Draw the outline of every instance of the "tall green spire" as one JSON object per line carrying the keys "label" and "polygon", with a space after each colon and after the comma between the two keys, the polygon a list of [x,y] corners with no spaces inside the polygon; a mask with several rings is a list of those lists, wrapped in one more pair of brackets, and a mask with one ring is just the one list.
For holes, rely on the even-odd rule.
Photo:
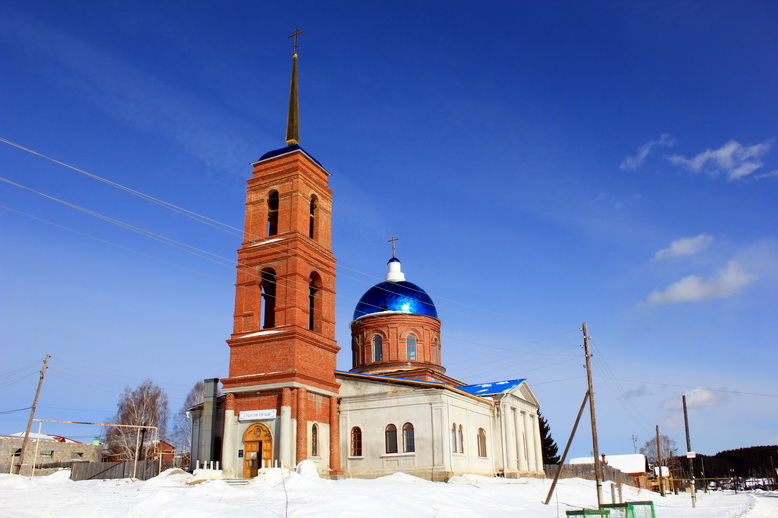
{"label": "tall green spire", "polygon": [[297,63],[298,57],[297,50],[298,46],[297,41],[298,36],[304,32],[296,28],[295,31],[289,38],[294,38],[294,46],[292,73],[290,88],[290,95],[287,126],[286,137],[286,141],[288,145],[292,145],[299,144],[300,139],[299,132],[299,109],[298,94]]}

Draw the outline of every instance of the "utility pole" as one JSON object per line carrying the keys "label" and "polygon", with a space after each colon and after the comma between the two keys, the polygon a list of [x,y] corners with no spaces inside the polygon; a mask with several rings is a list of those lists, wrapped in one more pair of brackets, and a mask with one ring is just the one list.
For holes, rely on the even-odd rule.
{"label": "utility pole", "polygon": [[684,416],[685,430],[686,437],[687,455],[689,464],[691,489],[692,507],[696,509],[696,494],[693,457],[691,453],[690,437],[687,410],[686,399],[685,395],[682,395],[683,412]]}
{"label": "utility pole", "polygon": [[[47,363],[51,355],[47,353],[44,360],[42,368],[40,372],[40,376],[37,388],[26,429],[21,451],[20,460],[17,473],[22,474],[23,467],[26,455],[27,446],[28,446],[30,430],[34,417],[43,381],[47,367]],[[35,459],[33,459],[34,464]]]}
{"label": "utility pole", "polygon": [[603,504],[602,497],[602,481],[601,464],[598,443],[594,398],[591,367],[591,355],[588,340],[587,324],[583,322],[582,327],[586,365],[591,423],[592,431],[593,451],[598,508]]}
{"label": "utility pole", "polygon": [[658,474],[657,475],[659,482],[660,491],[660,495],[664,497],[665,496],[663,480],[662,475],[662,468],[661,445],[660,438],[659,427],[660,426],[656,425],[656,453]]}

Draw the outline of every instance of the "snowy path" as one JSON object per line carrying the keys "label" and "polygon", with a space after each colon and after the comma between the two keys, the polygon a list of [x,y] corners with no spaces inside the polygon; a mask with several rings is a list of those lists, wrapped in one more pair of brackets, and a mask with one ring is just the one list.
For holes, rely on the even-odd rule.
{"label": "snowy path", "polygon": [[[0,475],[0,516],[21,518],[50,516],[88,518],[92,517],[159,518],[181,517],[196,518],[277,517],[281,516],[300,517],[477,517],[492,518],[521,516],[543,518],[565,517],[565,510],[594,506],[596,501],[593,482],[577,479],[561,480],[550,506],[542,505],[551,481],[531,479],[509,480],[469,476],[456,478],[449,483],[431,483],[402,473],[374,480],[356,479],[333,481],[303,476],[295,472],[285,479],[276,470],[243,486],[231,486],[219,480],[190,485],[191,475],[167,473],[145,482],[134,482],[129,479],[73,482],[68,478],[68,471],[33,479],[12,475]],[[654,500],[658,518],[778,518],[778,494],[718,492],[698,495],[698,507],[692,510],[689,495],[673,495],[663,498],[654,493],[625,488],[623,497],[628,500]],[[610,489],[606,483],[605,494],[609,495]]]}

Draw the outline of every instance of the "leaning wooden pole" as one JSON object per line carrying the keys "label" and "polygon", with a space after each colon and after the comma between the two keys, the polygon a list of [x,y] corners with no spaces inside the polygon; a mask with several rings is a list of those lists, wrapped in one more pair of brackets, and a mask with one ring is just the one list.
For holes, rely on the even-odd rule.
{"label": "leaning wooden pole", "polygon": [[[46,354],[43,364],[42,370],[40,372],[40,376],[37,388],[26,429],[21,451],[20,460],[17,473],[22,474],[23,467],[26,455],[30,431],[34,417],[40,394],[43,381],[45,375],[50,354]],[[34,459],[33,464],[34,466]]]}
{"label": "leaning wooden pole", "polygon": [[565,449],[561,458],[555,476],[544,504],[548,505],[556,486],[570,447],[576,432],[580,420],[589,397],[588,390],[584,397]]}
{"label": "leaning wooden pole", "polygon": [[593,388],[591,366],[591,355],[588,340],[587,324],[583,322],[582,327],[586,365],[591,423],[594,461],[598,508],[603,504],[602,491],[602,476],[597,431]]}

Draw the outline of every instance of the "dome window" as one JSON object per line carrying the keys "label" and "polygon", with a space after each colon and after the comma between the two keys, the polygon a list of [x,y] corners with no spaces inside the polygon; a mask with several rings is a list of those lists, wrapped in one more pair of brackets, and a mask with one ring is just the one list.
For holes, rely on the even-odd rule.
{"label": "dome window", "polygon": [[415,361],[417,358],[417,340],[416,335],[412,334],[408,334],[406,339],[407,359]]}
{"label": "dome window", "polygon": [[372,340],[373,348],[373,362],[382,362],[382,337],[379,335],[375,335]]}

